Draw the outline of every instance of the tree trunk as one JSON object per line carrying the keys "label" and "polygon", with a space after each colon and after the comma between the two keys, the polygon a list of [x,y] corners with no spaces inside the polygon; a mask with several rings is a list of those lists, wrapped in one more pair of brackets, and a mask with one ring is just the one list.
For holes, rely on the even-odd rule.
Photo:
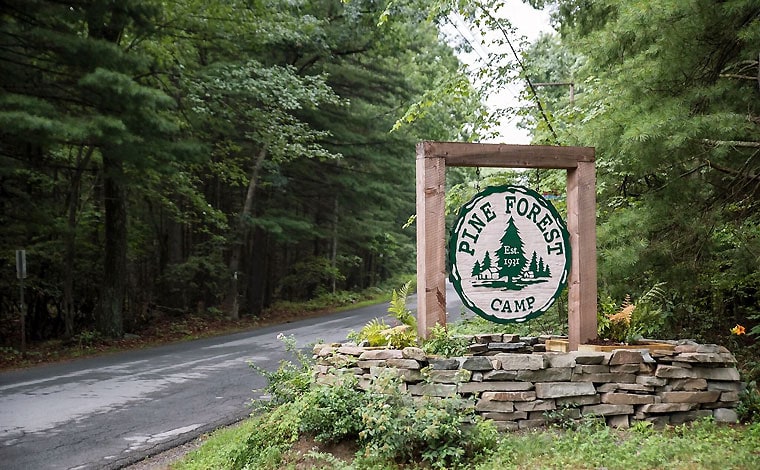
{"label": "tree trunk", "polygon": [[84,170],[89,164],[92,155],[94,151],[94,147],[89,147],[83,156],[84,147],[80,147],[77,159],[75,172],[71,180],[67,204],[68,217],[67,222],[67,230],[65,244],[64,273],[64,281],[63,285],[64,303],[63,315],[65,332],[64,333],[65,337],[69,338],[73,335],[75,310],[73,298],[74,270],[74,264],[76,256],[76,236],[78,205],[80,198],[81,181]]}
{"label": "tree trunk", "polygon": [[259,172],[267,153],[266,147],[263,147],[255,159],[251,177],[249,181],[248,189],[242,210],[239,217],[239,221],[238,240],[232,240],[232,247],[229,264],[229,271],[231,276],[229,289],[224,304],[228,312],[229,319],[239,319],[239,288],[238,277],[240,266],[240,261],[242,254],[242,248],[248,235],[249,231],[247,219],[251,215],[256,186]]}
{"label": "tree trunk", "polygon": [[121,161],[105,154],[103,154],[105,229],[104,274],[102,287],[100,311],[97,320],[97,327],[102,335],[115,338],[122,337],[124,332],[123,323],[123,313],[126,290],[127,276],[127,219],[126,196],[123,186],[123,165]]}

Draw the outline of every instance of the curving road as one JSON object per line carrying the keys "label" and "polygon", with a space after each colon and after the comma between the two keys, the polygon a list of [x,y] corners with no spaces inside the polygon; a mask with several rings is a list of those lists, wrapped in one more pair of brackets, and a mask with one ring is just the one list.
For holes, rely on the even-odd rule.
{"label": "curving road", "polygon": [[[203,433],[234,422],[249,414],[248,404],[265,384],[264,379],[248,367],[249,360],[273,370],[287,356],[277,334],[294,335],[301,347],[322,339],[326,342],[343,341],[350,330],[357,330],[372,318],[385,316],[387,305],[378,305],[226,336],[16,371],[0,373],[0,468],[9,470],[46,469],[102,469],[121,468],[144,458],[193,439]],[[460,319],[461,302],[449,287],[447,294],[450,322]],[[416,297],[410,296],[408,307],[415,309]]]}

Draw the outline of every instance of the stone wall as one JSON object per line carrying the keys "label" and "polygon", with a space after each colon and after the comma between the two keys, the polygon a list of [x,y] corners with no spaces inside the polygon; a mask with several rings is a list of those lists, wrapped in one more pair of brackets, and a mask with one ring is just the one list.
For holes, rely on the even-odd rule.
{"label": "stone wall", "polygon": [[414,396],[474,398],[477,412],[504,430],[522,429],[541,426],[553,419],[577,419],[591,415],[604,418],[609,426],[626,427],[636,420],[649,421],[656,425],[679,424],[704,417],[711,417],[720,422],[737,422],[735,409],[743,386],[732,354],[723,346],[698,344],[688,341],[673,342],[670,351],[621,349],[610,352],[580,352],[558,353],[544,351],[543,338],[520,338],[513,335],[481,335],[470,338],[472,355],[450,358],[427,356],[422,349],[412,347],[399,350],[361,347],[354,344],[319,344],[314,347],[316,380],[326,384],[343,374],[355,374],[360,387],[367,388],[374,377],[389,369],[401,379],[403,389]]}

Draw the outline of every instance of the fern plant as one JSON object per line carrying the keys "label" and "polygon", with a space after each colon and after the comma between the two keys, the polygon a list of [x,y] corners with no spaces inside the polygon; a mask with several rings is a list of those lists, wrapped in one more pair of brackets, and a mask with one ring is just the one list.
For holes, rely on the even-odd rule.
{"label": "fern plant", "polygon": [[407,302],[408,292],[412,281],[408,281],[397,291],[394,289],[392,293],[391,300],[389,304],[388,313],[399,322],[412,328],[416,331],[417,325],[416,319],[410,310],[406,306]]}
{"label": "fern plant", "polygon": [[665,292],[662,287],[665,283],[656,283],[634,303],[628,294],[619,308],[609,299],[600,303],[601,310],[598,316],[598,333],[600,338],[627,344],[634,343],[645,337],[652,337],[658,333],[665,321],[667,315],[663,307],[665,303]]}
{"label": "fern plant", "polygon": [[393,326],[380,319],[376,318],[367,323],[359,332],[349,334],[348,338],[359,343],[365,342],[370,346],[378,347],[385,346],[400,349],[404,347],[417,345],[418,341],[417,334],[417,321],[413,314],[406,306],[408,293],[412,281],[406,283],[397,291],[393,290],[388,309],[388,314],[399,323]]}

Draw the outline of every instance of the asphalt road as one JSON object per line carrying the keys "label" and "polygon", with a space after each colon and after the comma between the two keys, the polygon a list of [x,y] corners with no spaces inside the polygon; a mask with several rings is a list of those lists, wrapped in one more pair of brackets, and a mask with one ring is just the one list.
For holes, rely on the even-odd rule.
{"label": "asphalt road", "polygon": [[[344,341],[350,330],[357,330],[372,318],[385,316],[387,305],[377,305],[341,313],[220,337],[45,366],[19,371],[0,373],[0,469],[19,470],[120,468],[193,439],[203,433],[234,422],[250,414],[249,403],[265,384],[264,379],[248,367],[249,361],[273,370],[287,354],[277,334],[293,335],[301,348],[319,340],[327,342]],[[460,319],[461,305],[455,293],[449,288],[447,295],[451,322]],[[408,307],[416,308],[416,297],[410,296]]]}

